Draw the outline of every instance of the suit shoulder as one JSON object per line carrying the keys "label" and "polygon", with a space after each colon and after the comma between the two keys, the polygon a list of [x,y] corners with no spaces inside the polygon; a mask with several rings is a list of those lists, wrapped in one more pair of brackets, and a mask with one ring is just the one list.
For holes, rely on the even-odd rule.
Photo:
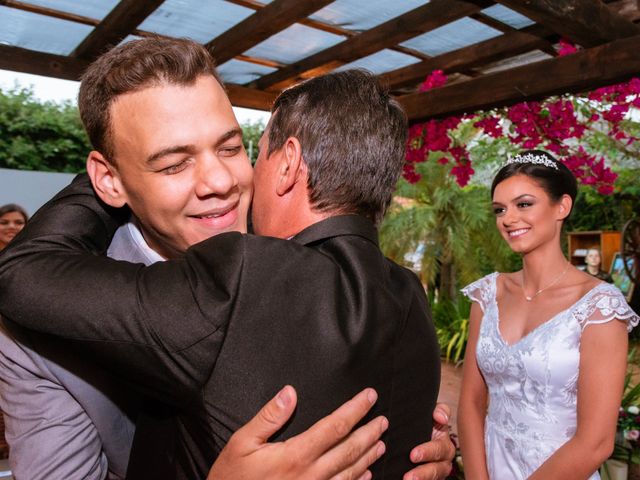
{"label": "suit shoulder", "polygon": [[402,277],[413,286],[420,287],[421,290],[425,290],[417,274],[412,270],[404,266],[403,266],[388,258],[385,258],[390,267],[391,272],[398,277]]}

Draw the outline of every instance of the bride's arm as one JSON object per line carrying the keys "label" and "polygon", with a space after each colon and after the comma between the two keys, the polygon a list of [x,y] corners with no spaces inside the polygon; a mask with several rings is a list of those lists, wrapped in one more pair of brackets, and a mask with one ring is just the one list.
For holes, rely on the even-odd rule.
{"label": "bride's arm", "polygon": [[581,338],[577,404],[577,430],[574,436],[559,449],[531,476],[529,480],[541,480],[558,479],[567,480],[588,478],[609,457],[613,450],[617,420],[623,388],[627,354],[628,336],[625,322],[614,320],[607,323],[590,325],[584,331]]}
{"label": "bride's arm", "polygon": [[484,433],[484,422],[486,414],[488,394],[486,385],[477,365],[476,356],[476,349],[483,312],[478,304],[474,302],[471,308],[469,335],[463,367],[463,375],[458,412],[458,430],[466,480],[481,480],[489,478],[485,458]]}

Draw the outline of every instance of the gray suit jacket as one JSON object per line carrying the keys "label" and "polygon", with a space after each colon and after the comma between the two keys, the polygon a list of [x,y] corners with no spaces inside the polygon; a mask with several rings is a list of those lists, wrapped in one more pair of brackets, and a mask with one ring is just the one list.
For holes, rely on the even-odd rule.
{"label": "gray suit jacket", "polygon": [[[132,420],[138,412],[139,400],[122,382],[85,359],[78,361],[78,357],[65,346],[49,337],[28,332],[12,324],[0,325],[0,405],[5,417],[6,437],[10,447],[10,462],[13,473],[18,479],[88,479],[125,478],[135,427]],[[117,231],[107,253],[112,258],[148,265],[162,259],[147,246],[134,225],[130,223],[123,226]]]}

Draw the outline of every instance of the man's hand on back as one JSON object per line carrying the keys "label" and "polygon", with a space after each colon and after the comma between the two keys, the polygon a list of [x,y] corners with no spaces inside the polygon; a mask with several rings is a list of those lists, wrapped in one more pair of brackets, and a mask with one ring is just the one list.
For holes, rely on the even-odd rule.
{"label": "man's hand on back", "polygon": [[384,453],[386,445],[378,439],[389,426],[385,417],[378,417],[351,433],[352,428],[365,416],[378,398],[374,389],[365,389],[328,416],[318,422],[306,431],[283,442],[268,443],[268,439],[284,425],[294,411],[297,401],[296,393],[292,386],[287,386],[265,405],[255,417],[232,436],[209,472],[208,480],[251,480],[258,479],[297,480],[302,478],[312,480],[367,480],[371,478],[368,467]]}
{"label": "man's hand on back", "polygon": [[422,463],[404,475],[403,480],[443,480],[448,476],[452,469],[452,461],[455,455],[455,447],[449,435],[449,427],[450,409],[448,405],[439,403],[433,413],[434,425],[432,436],[432,440],[415,447],[410,454],[410,458],[413,463]]}

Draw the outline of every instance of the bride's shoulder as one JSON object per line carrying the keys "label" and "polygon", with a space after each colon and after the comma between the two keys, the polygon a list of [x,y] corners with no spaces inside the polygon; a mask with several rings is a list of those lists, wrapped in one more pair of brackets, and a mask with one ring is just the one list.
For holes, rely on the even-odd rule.
{"label": "bride's shoulder", "polygon": [[485,276],[469,284],[460,290],[462,293],[471,300],[479,303],[484,311],[487,304],[489,304],[491,300],[495,295],[495,284],[498,273],[496,272]]}
{"label": "bride's shoulder", "polygon": [[593,291],[596,287],[609,285],[607,283],[583,271],[576,268],[572,268],[570,280],[570,284],[574,285],[578,298],[581,298]]}
{"label": "bride's shoulder", "polygon": [[614,285],[602,281],[583,272],[579,272],[588,278],[577,279],[582,281],[577,286],[581,294],[580,298],[571,309],[574,316],[579,322],[583,330],[587,326],[593,324],[602,324],[607,323],[615,319],[625,322],[629,331],[640,322],[640,318],[631,308],[627,303],[625,298],[618,288]]}
{"label": "bride's shoulder", "polygon": [[522,276],[522,272],[523,271],[520,270],[513,272],[501,272],[497,273],[498,279],[501,282],[506,282],[510,284],[513,283],[513,284],[518,283]]}
{"label": "bride's shoulder", "polygon": [[521,288],[522,272],[521,270],[514,272],[502,272],[498,274],[496,279],[497,289],[501,292],[508,293],[512,292]]}

